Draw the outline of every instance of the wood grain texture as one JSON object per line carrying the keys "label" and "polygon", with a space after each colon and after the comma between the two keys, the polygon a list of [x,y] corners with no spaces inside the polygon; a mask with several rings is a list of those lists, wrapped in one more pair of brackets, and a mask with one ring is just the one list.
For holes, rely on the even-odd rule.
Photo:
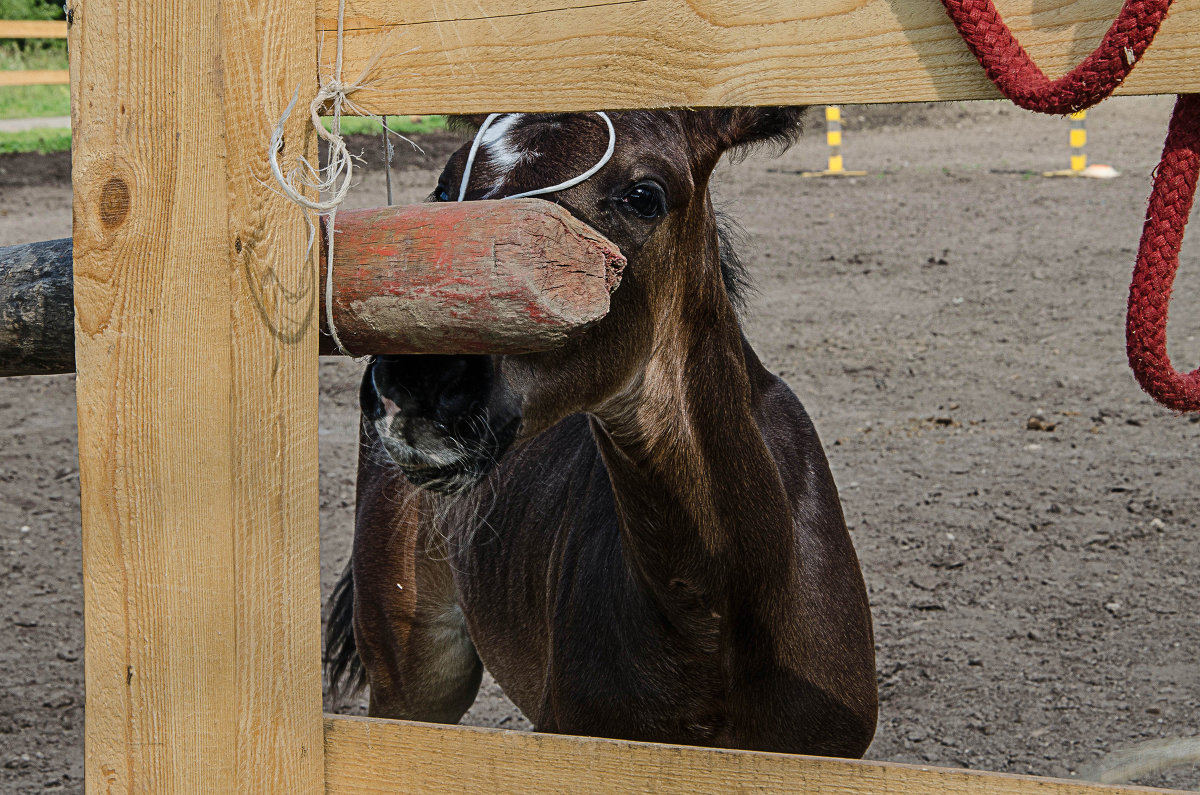
{"label": "wood grain texture", "polygon": [[[380,58],[369,71],[370,89],[353,99],[376,114],[615,109],[641,107],[764,105],[989,99],[999,97],[936,0],[494,0],[346,0],[346,78],[355,79],[377,54]],[[1095,47],[1119,11],[1121,0],[996,0],[1000,12],[1037,63],[1052,77],[1066,72]],[[1118,94],[1200,92],[1200,0],[1176,0],[1153,45]],[[337,0],[318,0],[318,37],[323,43],[323,75],[333,69]]]}
{"label": "wood grain texture", "polygon": [[[309,228],[299,210],[268,185],[267,147],[273,127],[294,95],[315,93],[317,63],[305,23],[314,10],[314,0],[220,0],[222,95],[226,133],[225,181],[228,215],[220,261],[229,267],[232,344],[229,366],[234,388],[231,402],[234,583],[236,597],[237,775],[229,789],[238,792],[318,793],[323,769],[320,720],[322,694],[318,468],[318,420],[316,255],[308,248]],[[290,116],[281,163],[317,162],[316,136],[303,112]]]}
{"label": "wood grain texture", "polygon": [[50,20],[0,20],[0,39],[23,38],[68,38],[68,27],[66,21]]}
{"label": "wood grain texture", "polygon": [[[304,258],[308,228],[295,210],[262,183],[269,130],[296,88],[315,90],[315,63],[308,6],[301,2],[70,0],[77,382],[85,576],[86,688],[85,773],[89,792],[318,792],[322,775],[317,540],[315,263]],[[288,155],[316,153],[299,117],[288,131]]]}
{"label": "wood grain texture", "polygon": [[0,72],[0,87],[67,84],[69,80],[70,70],[6,70]]}
{"label": "wood grain texture", "polygon": [[[605,315],[625,262],[616,246],[556,205],[532,198],[503,201],[408,205],[338,213],[334,255],[334,319],[342,344],[355,354],[448,353],[518,353],[552,348]],[[332,341],[322,334],[322,351],[332,353]]]}
{"label": "wood grain texture", "polygon": [[1171,792],[1146,788],[1105,786],[1065,780],[863,761],[710,749],[522,732],[469,728],[327,715],[325,721],[326,779],[328,793],[456,793],[546,795],[565,793],[671,794],[753,792],[852,795],[1096,795],[1138,792]]}

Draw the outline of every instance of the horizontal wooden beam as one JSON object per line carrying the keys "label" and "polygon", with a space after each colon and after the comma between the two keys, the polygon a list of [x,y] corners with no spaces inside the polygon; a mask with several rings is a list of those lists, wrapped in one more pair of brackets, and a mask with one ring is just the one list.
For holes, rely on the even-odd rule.
{"label": "horizontal wooden beam", "polygon": [[[556,205],[535,199],[509,201],[408,205],[339,213],[334,258],[334,320],[343,344],[355,354],[523,352],[553,348],[606,314],[624,262],[616,246]],[[74,326],[71,239],[0,248],[0,376],[74,372]],[[315,273],[307,288],[322,293],[321,328],[325,332],[323,273],[319,282]],[[321,353],[337,354],[328,334],[321,334]],[[254,252],[242,249],[236,253],[249,258]]]}
{"label": "horizontal wooden beam", "polygon": [[67,38],[68,34],[67,22],[60,20],[0,20],[0,39],[39,38]]}
{"label": "horizontal wooden beam", "polygon": [[2,70],[0,74],[0,87],[8,87],[38,85],[48,85],[69,84],[69,70]]}
{"label": "horizontal wooden beam", "polygon": [[[365,78],[370,90],[355,94],[354,101],[374,113],[460,113],[500,111],[561,111],[650,107],[819,104],[988,99],[999,97],[936,0],[510,0],[346,0],[344,77],[354,79],[370,65]],[[996,0],[999,11],[1038,64],[1052,77],[1066,72],[1095,47],[1119,11],[1121,0]],[[1200,0],[1176,0],[1152,47],[1118,94],[1200,92],[1196,44],[1200,39]],[[337,0],[319,0],[317,25],[325,76],[331,71],[336,52]]]}
{"label": "horizontal wooden beam", "polygon": [[1137,787],[1117,787],[1068,780],[876,762],[678,746],[325,715],[325,768],[327,793],[489,793],[519,791],[528,795],[571,793],[720,793],[746,791],[782,793],[837,793],[841,795],[1048,795],[1109,795],[1134,792],[1170,792]]}
{"label": "horizontal wooden beam", "polygon": [[[557,205],[538,199],[519,199],[507,201],[419,204],[338,213],[334,252],[334,320],[342,343],[355,354],[452,353],[519,353],[558,347],[573,333],[594,323],[607,313],[610,293],[617,286],[625,262],[617,247]],[[327,334],[322,334],[322,352],[332,353]]]}

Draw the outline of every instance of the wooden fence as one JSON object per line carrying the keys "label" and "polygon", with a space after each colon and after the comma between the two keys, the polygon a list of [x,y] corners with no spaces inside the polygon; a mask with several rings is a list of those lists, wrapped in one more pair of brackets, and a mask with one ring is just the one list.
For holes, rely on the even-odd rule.
{"label": "wooden fence", "polygon": [[[305,221],[266,185],[266,146],[273,126],[299,86],[306,103],[333,59],[336,0],[68,0],[73,108],[74,272],[77,383],[84,545],[86,644],[86,776],[90,792],[680,792],[752,790],[857,793],[1089,793],[1113,790],[1074,782],[882,764],[423,725],[321,715],[317,470],[317,326]],[[373,110],[394,113],[986,98],[996,96],[934,0],[408,0],[348,0],[345,77],[351,79],[380,51],[361,100]],[[1054,70],[1090,51],[1117,10],[1116,0],[1063,0],[1047,8],[1006,0],[999,5],[1035,58]],[[1122,92],[1199,91],[1200,0],[1176,0],[1172,15]],[[317,155],[304,113],[294,113],[286,126],[286,157]]]}
{"label": "wooden fence", "polygon": [[[48,38],[63,39],[68,38],[68,27],[66,21],[54,21],[0,20],[0,39]],[[0,70],[0,87],[57,84],[67,84],[69,80],[69,70]]]}
{"label": "wooden fence", "polygon": [[[433,113],[683,106],[855,103],[999,98],[937,0],[411,0],[350,0],[346,8],[345,75],[354,77],[375,58],[370,91],[355,98],[376,113]],[[995,0],[996,7],[1033,58],[1050,76],[1065,73],[1095,47],[1121,7],[1121,0],[1064,0],[1032,4],[1027,0]],[[1200,68],[1196,67],[1200,6],[1195,0],[1175,0],[1150,50],[1117,93],[1142,94],[1200,92]],[[337,0],[317,0],[324,72],[334,63]]]}

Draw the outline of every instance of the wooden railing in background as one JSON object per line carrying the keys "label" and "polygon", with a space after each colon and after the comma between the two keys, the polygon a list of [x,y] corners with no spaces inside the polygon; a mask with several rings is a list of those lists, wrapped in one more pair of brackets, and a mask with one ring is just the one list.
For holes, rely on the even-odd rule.
{"label": "wooden railing in background", "polygon": [[[0,39],[23,39],[28,38],[51,39],[65,39],[69,35],[66,21],[44,20],[0,20]],[[0,87],[11,86],[46,85],[69,84],[69,69],[62,70],[8,70],[0,71]]]}

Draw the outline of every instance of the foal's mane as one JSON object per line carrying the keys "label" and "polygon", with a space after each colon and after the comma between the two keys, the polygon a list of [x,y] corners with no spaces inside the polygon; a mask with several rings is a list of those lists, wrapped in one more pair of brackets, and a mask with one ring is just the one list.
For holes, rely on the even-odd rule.
{"label": "foal's mane", "polygon": [[738,222],[722,210],[715,210],[717,229],[719,261],[723,283],[730,300],[739,316],[745,310],[749,299],[754,291],[754,283],[749,270],[741,259],[738,249],[746,244],[748,235]]}

